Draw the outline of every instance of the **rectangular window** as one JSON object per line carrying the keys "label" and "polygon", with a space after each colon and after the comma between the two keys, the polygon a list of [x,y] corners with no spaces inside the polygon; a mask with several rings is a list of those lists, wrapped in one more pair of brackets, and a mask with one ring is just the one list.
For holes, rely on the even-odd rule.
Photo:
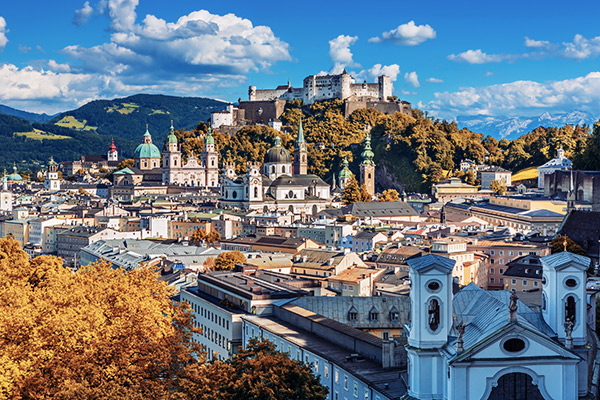
{"label": "rectangular window", "polygon": [[509,256],[513,256],[514,254],[514,252],[513,251],[509,251]]}
{"label": "rectangular window", "polygon": [[512,279],[511,282],[514,286],[516,283],[516,279]]}
{"label": "rectangular window", "polygon": [[315,360],[314,363],[314,369],[315,373],[318,373],[319,367],[318,360]]}
{"label": "rectangular window", "polygon": [[339,375],[337,370],[335,370],[335,383],[338,383],[339,379]]}
{"label": "rectangular window", "polygon": [[491,274],[494,274],[495,273],[495,269],[493,268],[491,268],[490,271]]}
{"label": "rectangular window", "polygon": [[527,280],[525,280],[521,281],[524,282],[522,284],[523,286],[527,286]]}
{"label": "rectangular window", "polygon": [[504,251],[502,250],[500,250],[499,253],[500,256],[503,256],[504,255]]}
{"label": "rectangular window", "polygon": [[493,250],[490,251],[491,256],[494,256],[495,255],[495,251]]}
{"label": "rectangular window", "polygon": [[324,368],[324,374],[327,379],[328,376],[328,365],[326,364]]}
{"label": "rectangular window", "polygon": [[500,274],[503,274],[504,273],[504,269],[500,268],[502,269],[499,269]]}
{"label": "rectangular window", "polygon": [[358,384],[355,382],[353,386],[353,395],[356,397],[358,397]]}
{"label": "rectangular window", "polygon": [[389,332],[387,331],[383,331],[382,334],[382,339],[385,340],[389,340]]}
{"label": "rectangular window", "polygon": [[348,390],[348,378],[345,374],[344,379],[344,386],[345,390]]}
{"label": "rectangular window", "polygon": [[490,282],[493,283],[495,283],[495,279],[492,277],[491,279],[490,277]]}
{"label": "rectangular window", "polygon": [[533,285],[534,287],[538,287],[538,282],[537,281],[533,281]]}

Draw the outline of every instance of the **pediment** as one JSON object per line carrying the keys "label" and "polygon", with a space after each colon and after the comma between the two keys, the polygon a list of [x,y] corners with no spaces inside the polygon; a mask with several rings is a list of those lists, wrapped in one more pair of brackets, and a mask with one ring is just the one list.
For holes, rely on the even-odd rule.
{"label": "pediment", "polygon": [[[460,354],[456,355],[451,359],[451,363],[473,362],[478,360],[493,361],[509,360],[559,359],[566,359],[579,360],[580,358],[560,344],[528,327],[524,326],[519,323],[509,323],[492,335],[484,338]],[[511,339],[516,339],[509,343],[505,343]],[[519,350],[522,343],[523,348]]]}

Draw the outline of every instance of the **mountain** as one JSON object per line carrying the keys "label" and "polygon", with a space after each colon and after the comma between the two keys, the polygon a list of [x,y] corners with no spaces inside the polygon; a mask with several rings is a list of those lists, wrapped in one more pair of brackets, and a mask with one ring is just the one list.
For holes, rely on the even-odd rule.
{"label": "mountain", "polygon": [[44,113],[43,114],[33,113],[21,110],[16,109],[0,104],[0,114],[10,115],[27,121],[43,123],[50,121],[54,116],[54,115],[51,116]]}
{"label": "mountain", "polygon": [[573,125],[593,124],[597,119],[592,114],[581,111],[574,111],[567,113],[558,113],[552,114],[545,112],[538,117],[480,116],[458,116],[456,120],[457,124],[460,128],[467,127],[469,130],[493,136],[498,140],[504,138],[512,140],[541,126],[546,127],[554,126],[558,127],[566,124]]}
{"label": "mountain", "polygon": [[110,100],[98,100],[90,102],[75,110],[64,112],[54,117],[50,122],[60,126],[82,131],[92,131],[102,135],[118,137],[136,142],[140,141],[147,123],[155,141],[159,144],[165,138],[172,119],[176,129],[194,129],[200,121],[208,121],[211,111],[223,110],[228,103],[212,99],[192,97],[180,97],[161,95],[138,94],[132,96]]}

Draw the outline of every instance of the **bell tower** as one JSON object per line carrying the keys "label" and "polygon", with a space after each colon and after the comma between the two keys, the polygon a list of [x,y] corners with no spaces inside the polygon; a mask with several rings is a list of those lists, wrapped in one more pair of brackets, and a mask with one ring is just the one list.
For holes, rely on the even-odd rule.
{"label": "bell tower", "polygon": [[163,153],[163,183],[170,184],[177,184],[177,174],[175,170],[182,167],[181,162],[181,153],[178,147],[178,143],[177,138],[174,132],[173,121],[171,121],[170,133],[167,137],[166,149]]}
{"label": "bell tower", "polygon": [[252,201],[263,201],[263,196],[262,177],[260,171],[260,164],[256,162],[247,162],[247,173],[245,179],[245,185],[248,189],[246,194],[247,200]]}
{"label": "bell tower", "polygon": [[368,193],[373,196],[375,192],[375,171],[374,154],[371,147],[371,136],[368,132],[365,139],[365,145],[364,150],[361,155],[362,155],[363,160],[360,166],[360,184],[365,185]]}
{"label": "bell tower", "polygon": [[114,143],[114,138],[111,142],[111,145],[109,146],[109,150],[107,154],[107,161],[118,161],[118,152],[115,144]]}
{"label": "bell tower", "polygon": [[48,172],[47,170],[45,185],[48,190],[52,191],[56,191],[60,190],[60,181],[58,173],[58,167],[57,165],[52,156],[48,164]]}
{"label": "bell tower", "polygon": [[300,119],[297,138],[294,150],[293,173],[295,175],[307,175],[307,145],[304,138],[302,123],[302,119]]}
{"label": "bell tower", "polygon": [[452,272],[456,261],[441,256],[429,254],[425,256],[409,260],[411,289],[410,290],[410,324],[408,338],[407,352],[409,363],[409,395],[421,399],[434,399],[441,398],[444,391],[445,380],[439,378],[440,371],[444,371],[442,356],[439,349],[446,344],[453,323],[452,318],[453,283]]}
{"label": "bell tower", "polygon": [[218,153],[216,150],[214,137],[212,133],[212,130],[209,126],[205,140],[204,152],[201,153],[201,159],[202,163],[206,169],[206,187],[218,187],[218,177],[219,173],[218,166]]}

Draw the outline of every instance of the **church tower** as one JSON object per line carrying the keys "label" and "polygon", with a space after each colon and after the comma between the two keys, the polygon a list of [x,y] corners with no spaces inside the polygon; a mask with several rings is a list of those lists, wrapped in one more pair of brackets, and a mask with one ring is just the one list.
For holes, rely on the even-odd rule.
{"label": "church tower", "polygon": [[344,190],[346,186],[352,177],[353,175],[349,168],[349,163],[346,157],[345,157],[343,161],[343,167],[339,174],[339,180],[340,190]]}
{"label": "church tower", "polygon": [[13,196],[12,192],[8,188],[8,178],[5,168],[2,180],[2,190],[0,193],[0,211],[12,211],[12,204]]}
{"label": "church tower", "polygon": [[260,164],[256,162],[247,162],[247,173],[245,179],[245,185],[247,189],[246,195],[247,201],[263,201],[263,195],[262,178],[260,170]]}
{"label": "church tower", "polygon": [[109,146],[109,150],[107,154],[107,161],[111,162],[112,161],[118,161],[118,152],[116,147],[114,143],[114,138],[111,142],[111,145]]}
{"label": "church tower", "polygon": [[201,163],[205,166],[206,170],[205,176],[206,178],[206,183],[205,183],[207,187],[217,187],[219,179],[218,160],[218,154],[216,150],[214,138],[212,133],[212,129],[208,126],[208,131],[205,140],[204,152],[201,153]]}
{"label": "church tower", "polygon": [[181,153],[178,147],[178,143],[177,138],[174,132],[173,121],[171,121],[170,133],[167,137],[166,149],[163,153],[163,183],[168,184],[178,184],[176,169],[181,168]]}
{"label": "church tower", "polygon": [[362,155],[363,160],[360,166],[360,184],[365,185],[368,193],[373,196],[375,192],[375,171],[374,154],[371,147],[371,137],[369,132],[365,139],[365,146]]}
{"label": "church tower", "polygon": [[452,317],[453,285],[452,271],[456,261],[441,256],[429,254],[425,256],[409,260],[411,289],[410,294],[410,324],[408,336],[408,343],[406,347],[408,358],[409,396],[420,399],[443,399],[445,380],[438,377],[444,373],[443,359],[440,350],[447,342],[453,323]]}
{"label": "church tower", "polygon": [[295,175],[307,175],[307,145],[304,138],[303,131],[302,123],[302,119],[300,119],[297,138],[294,150],[293,173]]}
{"label": "church tower", "polygon": [[52,191],[56,191],[60,190],[60,181],[58,173],[58,168],[57,163],[53,160],[52,156],[48,165],[48,170],[46,174],[45,186],[48,190]]}

